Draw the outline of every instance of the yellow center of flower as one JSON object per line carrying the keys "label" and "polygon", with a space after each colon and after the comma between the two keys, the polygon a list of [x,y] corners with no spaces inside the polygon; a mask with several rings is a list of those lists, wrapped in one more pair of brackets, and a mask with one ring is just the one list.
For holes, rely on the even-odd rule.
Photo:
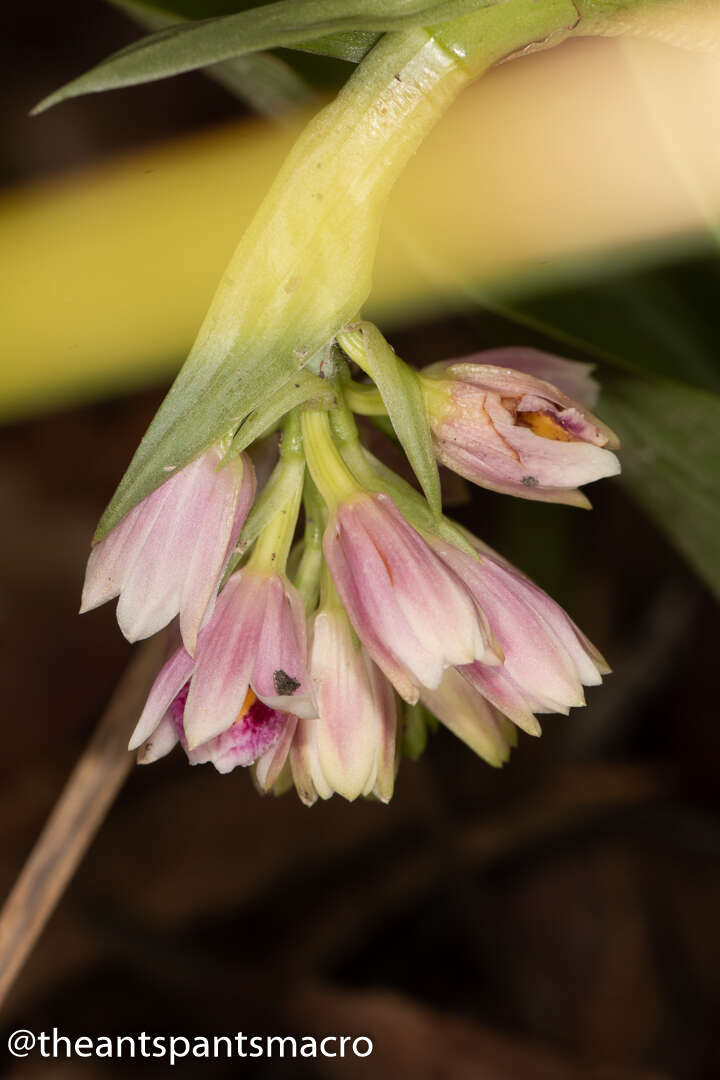
{"label": "yellow center of flower", "polygon": [[528,428],[535,434],[541,437],[557,441],[574,441],[573,437],[552,417],[545,413],[539,412],[519,412],[517,418],[517,423]]}
{"label": "yellow center of flower", "polygon": [[248,688],[247,692],[240,711],[233,723],[236,724],[242,722],[242,721],[255,703],[257,698],[252,689]]}

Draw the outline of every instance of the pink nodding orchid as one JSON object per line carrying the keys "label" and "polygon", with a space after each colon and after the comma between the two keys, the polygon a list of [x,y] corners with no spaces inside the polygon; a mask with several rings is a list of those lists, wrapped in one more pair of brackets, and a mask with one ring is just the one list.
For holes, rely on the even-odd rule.
{"label": "pink nodding orchid", "polygon": [[122,632],[131,642],[146,638],[164,627],[179,613],[182,639],[189,653],[195,652],[198,634],[212,611],[218,586],[251,505],[255,490],[255,477],[251,461],[244,453],[220,468],[222,449],[215,445],[181,469],[139,503],[94,547],[88,562],[80,612],[86,612],[119,595],[117,618]]}
{"label": "pink nodding orchid", "polygon": [[172,701],[159,725],[140,749],[138,759],[140,764],[149,764],[166,755],[180,741],[191,765],[211,763],[219,773],[226,774],[238,767],[247,767],[272,749],[282,738],[287,728],[294,730],[295,718],[266,706],[250,689],[236,718],[227,730],[193,749],[189,748],[184,726],[184,715],[190,683],[187,682]]}
{"label": "pink nodding orchid", "polygon": [[589,375],[589,366],[528,349],[498,349],[457,360],[444,361],[425,368],[421,374],[436,455],[440,462],[471,481],[493,490],[526,498],[582,506],[590,505],[578,486],[619,473],[620,465],[612,450],[619,446],[616,435],[584,406],[596,397],[596,385]]}
{"label": "pink nodding orchid", "polygon": [[282,574],[271,575],[246,568],[232,575],[221,592],[210,620],[200,633],[195,658],[181,646],[159,672],[130,742],[130,749],[135,749],[152,737],[175,701],[189,682],[183,703],[182,724],[187,749],[191,752],[226,733],[238,719],[250,715],[248,722],[269,723],[267,711],[250,709],[256,698],[271,712],[310,715],[313,708],[306,668],[306,628],[302,601],[294,588]]}
{"label": "pink nodding orchid", "polygon": [[231,576],[220,595],[212,619],[200,634],[197,657],[184,714],[184,728],[191,749],[226,731],[241,710],[249,688],[267,707],[304,716],[312,713],[312,698],[306,670],[306,623],[303,603],[298,593],[285,576],[244,568]]}
{"label": "pink nodding orchid", "polygon": [[181,702],[176,701],[171,708],[174,722],[191,765],[211,763],[219,773],[226,774],[238,767],[248,767],[278,742],[291,719],[289,714],[271,708],[256,697],[252,691],[248,691],[246,700],[232,725],[219,735],[193,749],[189,748],[184,727],[184,710]]}
{"label": "pink nodding orchid", "polygon": [[438,688],[446,668],[482,660],[487,664],[499,663],[501,659],[485,616],[457,574],[434,551],[402,515],[388,495],[363,492],[339,503],[330,519],[323,541],[325,557],[341,600],[358,635],[369,654],[406,701],[417,702],[421,687]]}
{"label": "pink nodding orchid", "polygon": [[568,713],[570,708],[585,705],[583,686],[598,685],[609,671],[605,661],[558,604],[532,582],[490,549],[477,543],[481,558],[476,559],[455,547],[439,540],[432,540],[434,548],[447,564],[464,580],[485,613],[504,655],[504,664],[491,666],[480,662],[459,666],[460,673],[504,715],[530,734],[540,734],[540,728],[534,714],[551,712]]}

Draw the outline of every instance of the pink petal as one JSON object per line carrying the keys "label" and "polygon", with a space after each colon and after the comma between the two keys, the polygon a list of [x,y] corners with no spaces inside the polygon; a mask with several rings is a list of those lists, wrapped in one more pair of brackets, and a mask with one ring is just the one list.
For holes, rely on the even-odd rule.
{"label": "pink petal", "polygon": [[[620,464],[614,454],[591,442],[577,441],[566,442],[542,437],[534,433],[531,429],[508,421],[508,414],[503,408],[496,408],[491,414],[497,432],[515,454],[516,466],[512,467],[513,458],[509,458],[507,466],[507,480],[523,482],[523,476],[532,476],[541,487],[571,488],[620,473]],[[490,411],[493,400],[489,396],[487,406]]]}
{"label": "pink petal", "polygon": [[265,582],[266,601],[262,628],[251,676],[251,685],[256,694],[271,707],[300,714],[310,711],[310,692],[306,671],[306,631],[304,607],[295,589],[284,576],[276,575]]}
{"label": "pink petal", "polygon": [[405,520],[387,495],[367,495],[342,505],[325,533],[324,551],[341,598],[355,628],[373,659],[407,700],[416,700],[419,685],[437,686],[446,667],[488,655],[489,645],[483,619],[461,582],[444,566],[421,536]]}
{"label": "pink petal", "polygon": [[[411,703],[418,701],[418,686],[407,670],[383,638],[379,636],[360,583],[356,581],[342,547],[337,524],[331,520],[326,531],[323,543],[325,557],[339,595],[355,629],[369,653],[403,698]],[[400,633],[405,632],[406,624],[403,619],[400,625]]]}
{"label": "pink petal", "polygon": [[165,500],[149,531],[144,536],[142,545],[125,579],[117,609],[118,622],[123,633],[131,641],[137,641],[152,635],[164,626],[178,613],[186,570],[197,538],[199,523],[195,515],[204,511],[207,500],[205,461],[207,455],[202,455],[172,476],[159,490],[165,490]]}
{"label": "pink petal", "polygon": [[449,670],[445,674],[439,687],[435,690],[424,690],[421,696],[422,702],[444,725],[479,755],[494,766],[500,766],[509,758],[510,745],[504,731],[501,718],[483,697],[457,671]]}
{"label": "pink petal", "polygon": [[363,794],[372,794],[383,803],[388,803],[392,797],[397,769],[397,722],[398,704],[391,684],[375,664],[366,656],[366,665],[377,712],[382,719],[381,734],[377,747],[374,778],[371,773],[372,789],[369,782]]}
{"label": "pink petal", "polygon": [[172,702],[190,677],[196,664],[194,660],[182,647],[177,649],[161,669],[153,684],[141,715],[131,737],[128,750],[135,750],[151,736],[170,707]]}
{"label": "pink petal", "polygon": [[82,602],[83,612],[120,593],[117,615],[121,631],[133,642],[157,632],[180,612],[181,631],[188,651],[194,651],[197,634],[212,605],[222,572],[247,514],[254,492],[254,473],[249,459],[243,455],[224,469],[217,469],[222,455],[219,447],[212,447],[176,473],[138,505],[99,543],[90,555]]}
{"label": "pink petal", "polygon": [[240,712],[246,697],[262,629],[267,595],[266,578],[243,569],[229,579],[219,597],[211,620],[199,635],[196,666],[185,711],[184,724],[190,750],[228,729]]}
{"label": "pink petal", "polygon": [[[584,704],[581,682],[574,660],[540,610],[535,586],[529,588],[526,581],[487,558],[477,561],[452,546],[439,543],[435,546],[463,578],[485,611],[505,655],[504,669],[515,683],[535,699],[561,709]],[[545,597],[543,609],[553,601]]]}
{"label": "pink petal", "polygon": [[255,478],[252,464],[247,455],[241,455],[220,469],[209,453],[203,459],[201,471],[203,475],[203,497],[198,500],[188,527],[194,541],[185,565],[180,600],[180,627],[185,645],[189,652],[194,652],[200,629],[211,613],[220,580],[240,534],[255,495]]}
{"label": "pink petal", "polygon": [[317,759],[317,748],[313,719],[302,719],[298,721],[289,756],[293,779],[298,795],[305,805],[312,806],[319,796],[324,799],[331,798],[333,791],[325,780]]}
{"label": "pink petal", "polygon": [[566,712],[568,709],[548,707],[519,686],[503,667],[492,668],[477,662],[457,669],[459,674],[468,681],[473,688],[527,734],[537,736],[541,734],[541,727],[533,713],[553,711]]}
{"label": "pink petal", "polygon": [[256,762],[255,775],[258,786],[265,792],[269,791],[277,781],[286,763],[297,725],[297,717],[291,714],[287,714],[287,721],[276,744],[261,755]]}
{"label": "pink petal", "polygon": [[262,701],[256,700],[245,715],[216,737],[188,752],[188,759],[191,765],[212,763],[219,773],[227,774],[239,766],[247,767],[273,748],[280,739],[289,719],[288,714],[268,708]]}
{"label": "pink petal", "polygon": [[84,613],[106,602],[119,594],[131,571],[136,559],[140,556],[146,539],[163,509],[168,496],[167,485],[162,485],[128,513],[92,550],[88,560],[81,604],[80,613]]}
{"label": "pink petal", "polygon": [[591,505],[588,499],[577,489],[559,486],[544,487],[539,484],[536,476],[503,451],[498,452],[497,448],[491,445],[480,450],[476,439],[472,445],[463,445],[439,438],[435,443],[437,459],[444,465],[473,483],[499,493],[517,496],[526,499],[574,506],[587,509]]}
{"label": "pink petal", "polygon": [[328,786],[349,800],[354,800],[375,782],[378,745],[382,737],[383,721],[369,680],[362,650],[353,641],[349,624],[344,613],[321,611],[316,614],[313,623],[310,663],[318,717],[310,722],[314,726],[318,761]]}
{"label": "pink petal", "polygon": [[448,366],[459,364],[473,364],[494,366],[524,373],[546,382],[557,388],[570,398],[591,409],[596,403],[600,387],[592,375],[595,365],[566,359],[529,347],[514,346],[487,350],[447,362]]}
{"label": "pink petal", "polygon": [[137,764],[146,765],[153,763],[170,753],[179,740],[177,731],[171,717],[167,713],[148,740],[139,748],[137,756]]}

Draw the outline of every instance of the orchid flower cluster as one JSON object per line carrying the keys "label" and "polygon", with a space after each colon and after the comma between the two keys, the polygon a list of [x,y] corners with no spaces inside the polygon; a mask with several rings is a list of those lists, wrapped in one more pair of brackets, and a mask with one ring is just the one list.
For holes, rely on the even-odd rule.
{"label": "orchid flower cluster", "polygon": [[[89,559],[81,609],[87,611],[119,595],[117,618],[124,636],[135,642],[170,625],[171,651],[152,688],[129,744],[143,763],[155,762],[179,743],[191,764],[212,763],[220,774],[248,766],[260,791],[280,793],[293,785],[306,805],[331,796],[391,798],[400,756],[418,756],[436,718],[492,766],[506,762],[518,729],[539,735],[538,713],[563,713],[584,704],[583,687],[600,683],[608,665],[562,609],[514,566],[444,515],[434,486],[439,462],[482,487],[527,499],[589,506],[578,486],[619,472],[616,437],[590,411],[598,391],[588,365],[523,348],[497,349],[415,370],[398,359],[374,326],[358,323],[347,325],[324,352],[316,375],[324,390],[269,422],[257,441],[239,451],[237,433],[208,447],[145,496],[96,544]],[[362,442],[355,415],[372,416],[399,440],[415,468],[423,493],[374,457]],[[375,380],[350,374],[353,361]]]}
{"label": "orchid flower cluster", "polygon": [[[518,728],[539,735],[538,716],[584,705],[583,687],[600,683],[608,665],[561,608],[512,565],[443,514],[439,464],[492,491],[529,499],[588,507],[580,486],[618,472],[617,439],[591,412],[598,389],[586,365],[527,349],[497,349],[417,370],[400,359],[376,327],[359,319],[370,292],[380,221],[393,184],[424,139],[465,87],[496,64],[583,34],[615,33],[646,0],[440,0],[417,4],[367,1],[354,25],[373,34],[352,76],[301,133],[232,256],[190,353],[148,430],[98,527],[85,581],[83,611],[119,595],[118,624],[133,642],[169,626],[170,649],[129,742],[142,762],[156,761],[180,742],[191,764],[210,762],[222,774],[244,765],[264,793],[294,786],[305,804],[334,794],[389,801],[402,752],[417,758],[437,720],[494,766],[507,761]],[[272,16],[298,43],[298,6],[289,0],[232,16],[233,35],[224,41],[222,18],[159,32],[52,96],[42,106],[83,91],[125,85],[226,58],[254,20]],[[358,414],[398,441],[418,482],[416,487],[369,452],[358,432]],[[336,25],[312,23],[318,33],[348,28],[345,4]]]}

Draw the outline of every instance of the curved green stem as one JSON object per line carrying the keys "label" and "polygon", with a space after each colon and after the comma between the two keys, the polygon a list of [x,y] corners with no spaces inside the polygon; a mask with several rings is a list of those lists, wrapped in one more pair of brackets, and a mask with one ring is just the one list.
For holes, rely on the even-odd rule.
{"label": "curved green stem", "polygon": [[322,546],[322,540],[327,517],[325,505],[311,476],[306,473],[303,500],[305,515],[305,526],[302,555],[293,581],[304,600],[307,615],[316,609],[320,588],[321,577],[324,564]]}
{"label": "curved green stem", "polygon": [[307,410],[302,415],[302,428],[307,464],[313,480],[330,510],[334,510],[339,502],[352,498],[363,490],[348,468],[335,443],[327,411]]}
{"label": "curved green stem", "polygon": [[248,564],[266,572],[284,573],[295,530],[302,495],[305,472],[305,462],[300,422],[297,412],[293,411],[285,418],[280,447],[280,459],[263,491],[253,507],[242,531],[237,551],[230,563],[226,575],[232,572],[250,546],[255,545]]}

